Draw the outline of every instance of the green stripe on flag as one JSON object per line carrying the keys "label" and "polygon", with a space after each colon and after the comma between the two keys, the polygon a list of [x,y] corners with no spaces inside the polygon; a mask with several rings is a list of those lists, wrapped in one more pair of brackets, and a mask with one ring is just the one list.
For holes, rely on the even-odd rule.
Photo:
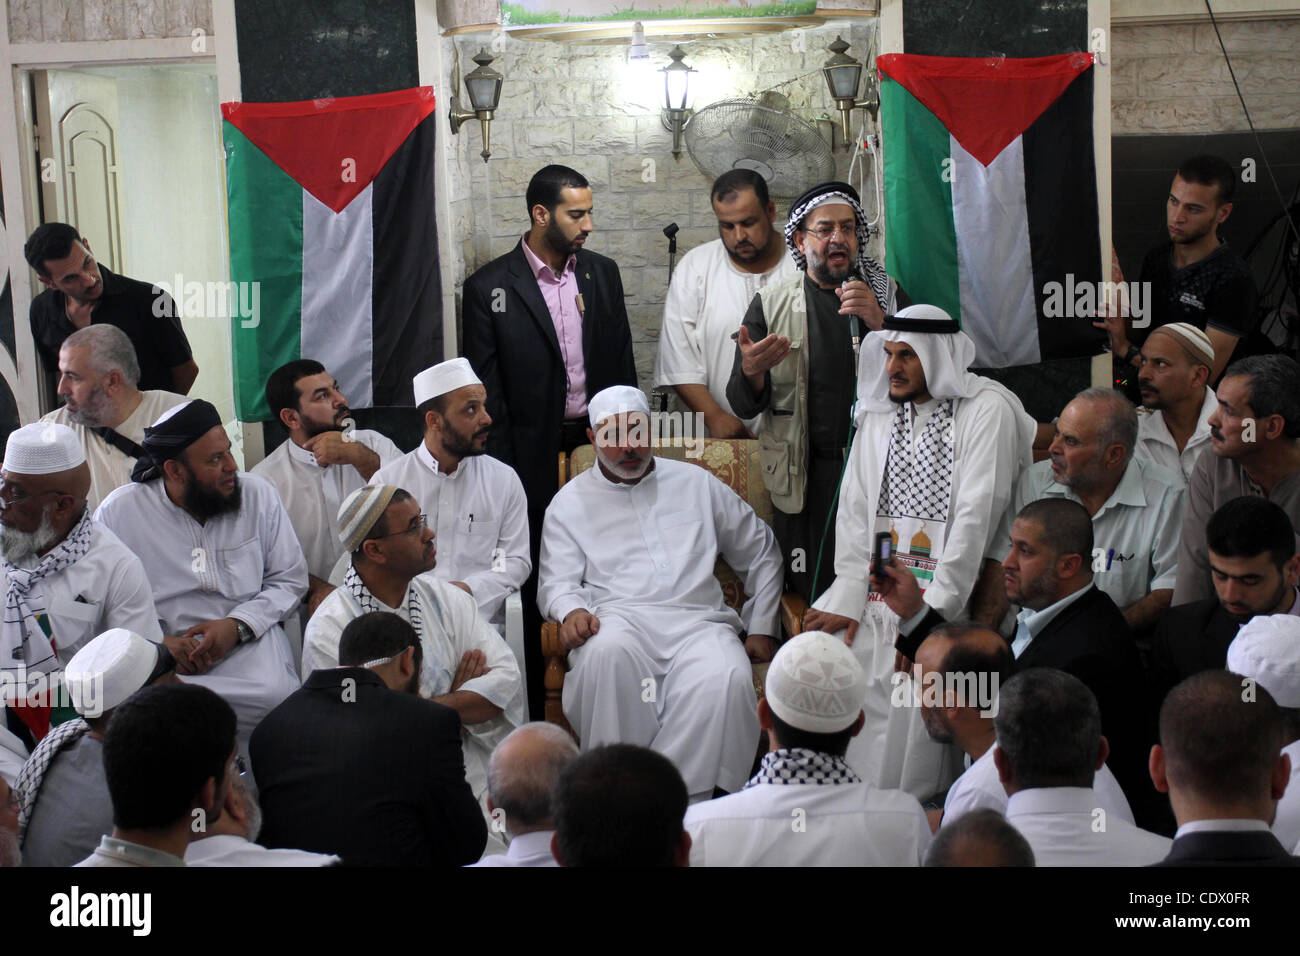
{"label": "green stripe on flag", "polygon": [[257,283],[259,309],[256,318],[243,318],[232,308],[232,358],[236,414],[241,421],[262,421],[271,417],[265,397],[265,383],[271,371],[300,356],[303,239],[302,230],[303,189],[227,120],[223,124],[227,164],[230,259],[230,271],[236,303],[241,295],[251,302],[251,287],[241,283]]}
{"label": "green stripe on flag", "polygon": [[957,247],[953,213],[950,153],[950,135],[943,123],[899,83],[886,77],[881,85],[882,136],[884,148],[884,183],[886,203],[886,264],[888,270],[914,303],[938,305],[959,321],[961,317]]}

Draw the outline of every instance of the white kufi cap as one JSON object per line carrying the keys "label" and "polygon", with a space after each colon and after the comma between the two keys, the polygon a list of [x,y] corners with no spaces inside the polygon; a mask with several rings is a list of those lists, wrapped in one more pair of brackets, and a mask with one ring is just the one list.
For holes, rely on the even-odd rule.
{"label": "white kufi cap", "polygon": [[588,406],[588,415],[591,426],[594,430],[605,419],[614,415],[636,411],[649,414],[649,406],[645,394],[638,388],[620,385],[608,387],[590,398]]}
{"label": "white kufi cap", "polygon": [[145,685],[159,663],[158,645],[127,629],[113,628],[92,639],[75,654],[64,670],[63,679],[75,710],[84,717],[97,717],[120,704]]}
{"label": "white kufi cap", "polygon": [[854,723],[862,709],[866,694],[866,676],[859,662],[844,640],[822,631],[811,631],[793,637],[778,650],[768,669],[765,694],[768,705],[776,716],[790,726],[807,732],[828,734],[843,731]]}
{"label": "white kufi cap", "polygon": [[3,469],[14,474],[29,475],[42,475],[63,472],[83,464],[86,460],[84,450],[74,431],[67,426],[53,422],[36,422],[17,429],[10,434],[4,453]]}
{"label": "white kufi cap", "polygon": [[463,357],[458,357],[438,364],[419,373],[413,379],[414,402],[417,407],[430,400],[465,386],[483,384],[474,372],[468,359]]}

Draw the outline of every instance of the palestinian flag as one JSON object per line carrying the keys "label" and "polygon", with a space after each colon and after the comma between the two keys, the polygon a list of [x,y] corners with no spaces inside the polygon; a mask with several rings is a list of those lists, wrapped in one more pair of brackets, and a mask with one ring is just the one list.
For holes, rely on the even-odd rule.
{"label": "palestinian flag", "polygon": [[271,370],[300,357],[317,358],[337,379],[352,408],[412,403],[412,375],[442,359],[442,322],[434,207],[434,94],[428,87],[372,95],[288,103],[222,103],[228,191],[233,362],[236,411],[241,421],[270,419],[263,389]]}
{"label": "palestinian flag", "polygon": [[938,305],[957,318],[976,346],[979,367],[1003,367],[1098,353],[1100,336],[1088,317],[1061,317],[1061,291],[1095,283],[1102,277],[1093,140],[1093,71],[1090,53],[1026,59],[975,59],[896,54],[879,56],[887,236],[887,269],[913,301]]}

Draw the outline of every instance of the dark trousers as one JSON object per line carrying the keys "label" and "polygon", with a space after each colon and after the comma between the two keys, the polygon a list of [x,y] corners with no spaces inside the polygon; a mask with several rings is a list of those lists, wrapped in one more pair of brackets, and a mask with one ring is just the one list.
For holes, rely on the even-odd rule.
{"label": "dark trousers", "polygon": [[[788,514],[775,509],[773,516],[773,529],[781,548],[786,570],[787,586],[810,603],[829,587],[834,578],[835,528],[833,506],[843,466],[842,459],[810,456],[804,511],[797,514]],[[813,593],[813,579],[818,570],[819,551],[821,556],[821,564],[816,583],[816,594]]]}

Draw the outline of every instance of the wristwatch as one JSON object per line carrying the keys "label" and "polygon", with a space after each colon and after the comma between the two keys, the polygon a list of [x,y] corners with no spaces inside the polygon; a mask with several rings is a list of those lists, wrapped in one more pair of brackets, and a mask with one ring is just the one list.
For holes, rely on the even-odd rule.
{"label": "wristwatch", "polygon": [[1137,366],[1137,359],[1140,358],[1141,350],[1138,346],[1131,343],[1125,355],[1125,360],[1131,365]]}
{"label": "wristwatch", "polygon": [[255,639],[255,635],[251,627],[241,620],[232,617],[236,625],[238,638],[238,643],[243,644],[249,642]]}

